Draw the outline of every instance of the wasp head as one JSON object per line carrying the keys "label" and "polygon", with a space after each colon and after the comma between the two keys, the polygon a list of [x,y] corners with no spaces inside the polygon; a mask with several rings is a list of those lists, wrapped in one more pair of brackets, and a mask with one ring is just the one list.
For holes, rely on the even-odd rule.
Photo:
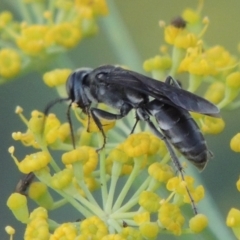
{"label": "wasp head", "polygon": [[66,89],[68,96],[72,103],[76,103],[80,109],[81,108],[84,113],[88,107],[91,103],[86,94],[84,90],[85,85],[84,84],[87,80],[88,75],[92,72],[92,69],[90,68],[80,68],[71,73],[71,74],[68,78],[67,82],[66,83]]}

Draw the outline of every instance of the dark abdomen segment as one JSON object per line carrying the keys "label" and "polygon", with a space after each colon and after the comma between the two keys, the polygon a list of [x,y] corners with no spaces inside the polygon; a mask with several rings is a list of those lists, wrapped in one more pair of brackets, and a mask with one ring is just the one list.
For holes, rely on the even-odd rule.
{"label": "dark abdomen segment", "polygon": [[201,170],[204,168],[211,154],[207,147],[206,142],[198,126],[191,116],[188,111],[163,103],[157,100],[153,100],[148,104],[147,108],[150,113],[155,117],[158,124],[163,133],[167,139],[171,142],[173,146],[177,149],[190,161],[197,167]]}

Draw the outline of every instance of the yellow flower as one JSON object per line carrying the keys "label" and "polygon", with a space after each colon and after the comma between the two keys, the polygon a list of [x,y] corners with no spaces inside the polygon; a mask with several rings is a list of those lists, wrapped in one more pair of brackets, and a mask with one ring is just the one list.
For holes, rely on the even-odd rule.
{"label": "yellow flower", "polygon": [[11,12],[7,11],[2,11],[0,15],[0,29],[4,29],[5,26],[10,22],[11,22],[13,17]]}
{"label": "yellow flower", "polygon": [[240,133],[238,133],[231,139],[230,144],[230,146],[232,150],[236,152],[240,152]]}
{"label": "yellow flower", "polygon": [[72,71],[69,69],[55,69],[55,70],[47,72],[43,75],[43,79],[46,85],[48,85],[50,87],[54,87],[65,84],[68,78]]}
{"label": "yellow flower", "polygon": [[72,48],[76,46],[80,41],[82,37],[82,34],[80,29],[72,24],[67,22],[62,23],[57,25],[54,25],[50,28],[48,33],[46,37],[49,43],[54,43],[58,45],[62,46],[66,48]]}
{"label": "yellow flower", "polygon": [[158,138],[151,134],[147,133],[140,133],[136,134],[133,134],[128,137],[124,143],[120,145],[121,149],[123,149],[128,156],[131,157],[137,157],[145,155],[145,154],[149,155],[156,154],[158,150],[160,145],[160,141]]}
{"label": "yellow flower", "polygon": [[108,10],[107,5],[105,0],[92,0],[94,1],[88,0],[75,0],[75,6],[77,10],[83,18],[88,18],[88,19],[98,15],[106,15],[108,14]]}
{"label": "yellow flower", "polygon": [[240,177],[236,183],[236,186],[239,192],[240,190]]}
{"label": "yellow flower", "polygon": [[225,92],[225,87],[224,83],[220,82],[221,81],[217,81],[208,86],[208,88],[204,96],[204,98],[210,101],[215,104],[217,104],[222,100],[223,100]]}
{"label": "yellow flower", "polygon": [[143,207],[146,211],[153,212],[157,212],[160,206],[160,198],[156,193],[149,191],[144,191],[140,194],[139,201],[139,205]]}
{"label": "yellow flower", "polygon": [[90,147],[84,146],[63,154],[62,157],[62,161],[65,165],[70,164],[72,164],[76,162],[80,162],[83,164],[83,168],[84,174],[89,174],[93,171],[94,171],[97,166],[98,161],[98,157],[95,149]]}
{"label": "yellow flower", "polygon": [[166,70],[171,68],[172,62],[171,58],[168,56],[160,56],[158,55],[156,56],[145,61],[144,60],[143,67],[146,72],[149,72],[155,70]]}
{"label": "yellow flower", "polygon": [[215,118],[208,116],[204,116],[203,121],[201,123],[201,129],[204,133],[211,134],[217,134],[223,131],[223,130],[225,126],[225,122],[220,118]]}
{"label": "yellow flower", "polygon": [[165,228],[173,233],[173,234],[178,236],[181,235],[183,225],[185,220],[180,211],[180,210],[178,206],[165,202],[167,203],[163,203],[159,210],[158,218],[161,223]]}
{"label": "yellow flower", "polygon": [[195,10],[188,8],[187,8],[183,11],[182,15],[183,19],[188,23],[190,24],[194,24],[200,22],[201,17],[199,13]]}
{"label": "yellow flower", "polygon": [[4,78],[11,78],[15,76],[20,73],[21,67],[21,59],[19,54],[14,50],[9,48],[5,48],[1,50],[0,51],[0,75]]}
{"label": "yellow flower", "polygon": [[207,49],[205,53],[208,60],[211,61],[212,64],[214,64],[215,68],[216,69],[220,70],[225,68],[228,66],[232,67],[233,66],[236,64],[236,60],[235,57],[231,56],[231,55],[228,51],[224,49],[224,47],[217,45],[218,46],[214,46],[211,48]]}
{"label": "yellow flower", "polygon": [[121,233],[121,236],[125,239],[131,239],[138,240],[142,240],[142,236],[139,230],[132,227],[127,227],[123,228],[123,229]]}
{"label": "yellow flower", "polygon": [[15,161],[18,167],[21,172],[27,174],[31,172],[37,171],[47,166],[51,159],[48,153],[46,152],[38,152],[30,155],[26,155],[26,156],[21,162]]}
{"label": "yellow flower", "polygon": [[240,237],[240,212],[239,210],[235,208],[231,208],[228,214],[226,221],[226,225],[231,228],[232,228],[232,229],[234,233],[238,240]]}
{"label": "yellow flower", "polygon": [[198,214],[196,215],[190,219],[189,224],[190,229],[195,233],[197,233],[201,232],[206,228],[208,224],[208,220],[206,216],[202,214]]}
{"label": "yellow flower", "polygon": [[54,201],[50,193],[49,192],[47,187],[46,184],[45,184],[41,182],[34,182],[30,185],[28,193],[29,197],[35,201],[38,205],[47,209],[51,209],[54,203]]}
{"label": "yellow flower", "polygon": [[77,230],[75,226],[73,224],[69,223],[63,223],[57,228],[51,236],[49,240],[57,240],[61,239],[68,240],[74,240],[77,235]]}
{"label": "yellow flower", "polygon": [[238,70],[237,72],[233,72],[227,76],[226,80],[226,84],[228,87],[238,89],[240,86],[240,73]]}
{"label": "yellow flower", "polygon": [[24,53],[35,56],[44,52],[48,46],[49,46],[53,43],[47,41],[46,38],[49,29],[47,26],[41,25],[30,25],[32,26],[27,26],[21,29],[21,35],[17,38],[16,42],[18,46]]}
{"label": "yellow flower", "polygon": [[53,187],[60,190],[60,189],[64,189],[66,187],[70,184],[72,183],[73,177],[73,173],[71,169],[65,169],[61,171],[57,173],[56,173],[52,176],[51,183],[52,187]]}
{"label": "yellow flower", "polygon": [[151,176],[155,179],[161,182],[166,182],[171,178],[174,176],[174,172],[171,166],[167,165],[168,164],[163,164],[156,162],[149,166],[148,171],[149,175]]}
{"label": "yellow flower", "polygon": [[13,213],[16,218],[20,221],[24,223],[25,223],[28,221],[29,215],[27,204],[27,201],[26,196],[19,193],[12,193],[8,199],[7,201],[7,205]]}
{"label": "yellow flower", "polygon": [[183,201],[186,203],[191,203],[191,201],[188,193],[186,189],[187,186],[187,188],[195,202],[199,202],[204,196],[204,189],[201,185],[195,188],[194,187],[194,180],[193,178],[189,176],[184,176],[185,180],[184,181],[179,177],[174,177],[168,180],[167,185],[167,189],[176,193],[183,197]]}
{"label": "yellow flower", "polygon": [[33,211],[30,215],[30,221],[27,225],[27,227],[24,235],[24,239],[27,240],[37,239],[48,240],[50,236],[49,232],[49,228],[47,220],[48,220],[48,215],[46,209],[45,209],[41,207],[34,209]]}
{"label": "yellow flower", "polygon": [[150,220],[150,212],[142,212],[140,213],[136,213],[133,218],[135,222],[139,225],[143,223],[151,221]]}
{"label": "yellow flower", "polygon": [[102,238],[108,234],[108,230],[107,227],[103,221],[99,218],[95,216],[93,216],[88,218],[84,220],[83,220],[80,226],[80,230],[81,234],[88,236],[88,238],[90,238],[93,240],[97,240]]}
{"label": "yellow flower", "polygon": [[148,238],[152,239],[151,238],[155,239],[157,236],[159,232],[159,228],[157,223],[151,222],[144,222],[146,223],[142,223],[139,228],[140,231],[143,236],[148,239]]}

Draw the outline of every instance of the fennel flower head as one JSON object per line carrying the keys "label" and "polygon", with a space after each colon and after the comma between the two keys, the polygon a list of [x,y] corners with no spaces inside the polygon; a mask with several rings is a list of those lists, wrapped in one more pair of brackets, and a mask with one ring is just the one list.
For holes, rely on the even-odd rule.
{"label": "fennel flower head", "polygon": [[[192,213],[191,208],[204,198],[205,192],[203,185],[197,185],[194,177],[175,170],[164,141],[154,135],[144,123],[137,123],[134,134],[130,134],[135,121],[134,111],[118,121],[100,118],[101,130],[92,116],[81,111],[80,106],[72,104],[75,120],[80,128],[76,129],[76,125],[61,121],[53,112],[47,115],[37,110],[33,110],[30,117],[26,117],[21,107],[16,107],[16,113],[27,128],[24,132],[17,131],[12,134],[12,138],[32,150],[23,159],[19,159],[13,146],[9,148],[9,152],[18,169],[25,175],[14,192],[7,200],[7,204],[17,220],[25,224],[24,240],[34,239],[53,240],[61,239],[80,240],[162,239],[165,234],[176,236],[195,234],[203,232],[208,225],[208,217],[201,213]],[[210,23],[209,19],[201,15],[201,0],[197,9],[185,9],[180,17],[174,19],[169,25],[160,20],[159,24],[164,34],[165,44],[160,46],[158,54],[142,63],[144,70],[150,73],[154,79],[165,79],[169,75],[177,79],[184,75],[188,82],[188,91],[195,92],[203,83],[207,86],[204,97],[222,109],[234,104],[239,92],[239,69],[237,69],[237,60],[222,45],[208,46],[203,37]],[[108,9],[104,0],[60,1],[24,1],[25,10],[39,6],[47,11],[36,12],[35,23],[28,14],[24,23],[16,22],[10,12],[0,14],[0,25],[5,27],[1,29],[13,43],[13,48],[0,49],[0,75],[3,82],[17,75],[26,68],[35,66],[36,61],[43,62],[56,54],[76,46],[84,37],[91,36],[97,29],[96,18],[100,15],[107,15]],[[46,85],[57,90],[61,96],[66,95],[65,84],[73,69],[57,68],[44,73],[43,80]],[[194,113],[192,115],[200,130],[205,134],[219,134],[224,128],[225,124],[222,119]],[[63,207],[77,218],[59,222],[50,215],[52,211],[56,212]],[[227,226],[237,226],[238,214],[234,209]],[[108,105],[98,104],[98,108],[105,111],[113,111]],[[6,64],[6,55],[9,59],[9,68],[1,72],[1,64]],[[12,237],[15,232],[12,227],[6,226],[6,232]],[[106,146],[100,151],[95,151],[103,146],[103,131],[106,136]],[[38,206],[32,209],[28,205],[28,201],[34,201]],[[187,164],[183,163],[183,169],[187,169]],[[175,155],[182,159],[181,153]],[[18,28],[12,28],[16,23]],[[238,147],[237,143],[231,145]]]}

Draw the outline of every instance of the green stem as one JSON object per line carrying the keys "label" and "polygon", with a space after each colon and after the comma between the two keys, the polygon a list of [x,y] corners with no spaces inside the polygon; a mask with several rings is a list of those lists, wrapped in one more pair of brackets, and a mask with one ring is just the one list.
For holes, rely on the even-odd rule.
{"label": "green stem", "polygon": [[106,206],[106,202],[108,197],[107,182],[107,178],[105,166],[106,166],[106,158],[105,149],[104,149],[100,152],[99,156],[100,170],[101,192],[102,198],[102,200],[103,206]]}
{"label": "green stem", "polygon": [[117,182],[119,178],[122,167],[122,164],[120,162],[114,161],[113,163],[112,170],[112,174],[110,186],[109,191],[108,197],[106,202],[106,206],[104,206],[105,211],[108,215],[111,212],[113,201],[114,196],[117,183]]}
{"label": "green stem", "polygon": [[86,197],[90,202],[91,203],[94,205],[98,206],[99,207],[98,203],[96,201],[86,185],[84,179],[84,175],[83,166],[81,162],[75,162],[77,163],[73,163],[73,169],[75,178],[76,178],[79,185],[83,191],[86,195]]}
{"label": "green stem", "polygon": [[54,203],[53,207],[50,209],[53,210],[59,208],[63,206],[67,203],[68,203],[67,199],[64,198],[55,202]]}
{"label": "green stem", "polygon": [[142,69],[142,63],[141,58],[136,49],[134,42],[133,42],[129,33],[120,15],[116,6],[115,5],[115,1],[109,0],[107,0],[107,4],[109,9],[110,15],[106,18],[101,19],[100,23],[101,27],[105,33],[105,34],[109,40],[110,45],[112,46],[111,48],[114,52],[117,57],[120,64],[123,64],[128,66],[132,69],[139,71]]}
{"label": "green stem", "polygon": [[12,7],[16,9],[15,10],[19,12],[20,9],[20,12],[22,19],[23,20],[29,24],[27,25],[31,25],[33,22],[30,14],[26,4],[21,0],[17,0],[17,3],[14,3],[14,1],[9,1],[10,3],[12,2]]}
{"label": "green stem", "polygon": [[136,178],[139,173],[140,167],[141,167],[142,159],[136,158],[134,160],[134,167],[130,175],[121,192],[118,197],[118,198],[113,207],[113,211],[115,211],[120,208],[121,205],[129,190],[132,185],[132,184]]}

